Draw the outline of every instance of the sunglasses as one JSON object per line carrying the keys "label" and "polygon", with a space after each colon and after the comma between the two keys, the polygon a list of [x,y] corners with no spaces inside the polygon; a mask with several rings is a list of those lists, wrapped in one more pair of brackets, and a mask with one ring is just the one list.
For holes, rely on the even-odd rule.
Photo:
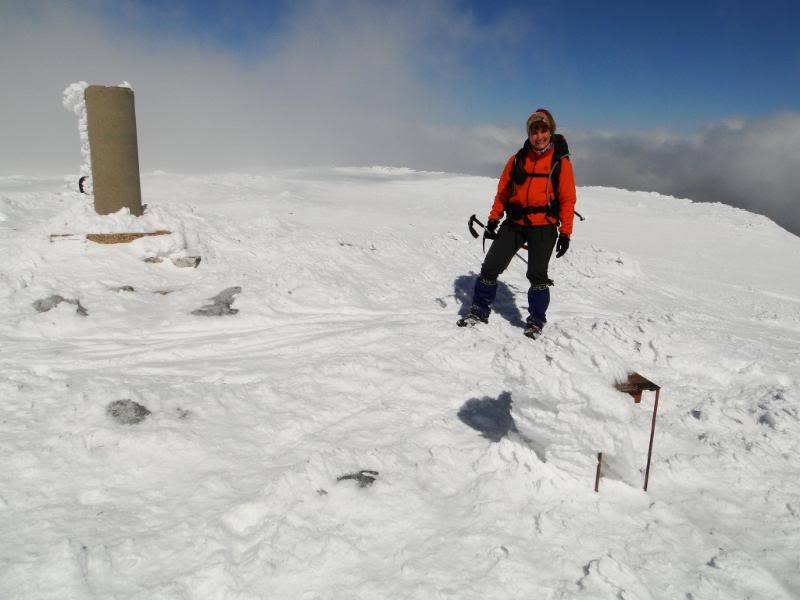
{"label": "sunglasses", "polygon": [[549,132],[549,130],[548,126],[543,123],[536,123],[531,125],[529,129],[529,133]]}

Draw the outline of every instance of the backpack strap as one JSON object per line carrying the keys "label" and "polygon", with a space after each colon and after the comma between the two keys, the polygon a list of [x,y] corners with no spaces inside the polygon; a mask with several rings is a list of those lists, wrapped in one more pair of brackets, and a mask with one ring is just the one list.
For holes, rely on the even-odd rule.
{"label": "backpack strap", "polygon": [[555,134],[553,137],[554,152],[552,161],[554,162],[551,171],[551,178],[553,193],[557,197],[559,187],[561,164],[562,159],[570,157],[569,148],[566,140],[562,134]]}
{"label": "backpack strap", "polygon": [[525,154],[527,153],[530,147],[530,143],[527,139],[522,147],[516,154],[514,158],[514,162],[511,173],[510,182],[516,185],[523,185],[529,175],[523,168]]}
{"label": "backpack strap", "polygon": [[560,202],[559,193],[560,175],[562,160],[569,157],[569,150],[567,142],[563,135],[559,134],[554,134],[553,139],[554,149],[550,177],[551,187],[553,195],[553,201],[548,203],[548,215],[560,221]]}

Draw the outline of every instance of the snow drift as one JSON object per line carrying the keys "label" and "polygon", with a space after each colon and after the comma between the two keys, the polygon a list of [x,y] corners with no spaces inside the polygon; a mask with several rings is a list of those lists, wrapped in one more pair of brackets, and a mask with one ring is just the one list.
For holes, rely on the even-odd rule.
{"label": "snow drift", "polygon": [[[73,180],[0,177],[0,397],[0,446],[6,470],[0,494],[0,596],[19,598],[692,598],[792,598],[800,594],[798,472],[800,340],[800,241],[765,218],[730,207],[603,188],[579,189],[579,209],[588,219],[577,224],[570,252],[551,263],[555,285],[546,336],[533,343],[520,333],[526,309],[524,264],[513,262],[503,277],[496,311],[487,326],[464,331],[453,324],[466,305],[483,255],[465,228],[468,215],[487,211],[496,183],[491,179],[376,167],[285,171],[262,175],[192,176],[154,173],[143,176],[144,216],[96,216]],[[652,399],[637,407],[612,384],[629,370],[638,370],[664,387],[649,492],[641,491]],[[74,237],[51,241],[50,234],[157,230],[173,233],[106,247]],[[191,314],[227,291],[236,308],[212,317]],[[54,295],[79,301],[88,315],[63,302],[40,314],[32,303]],[[596,452],[610,459],[599,495],[592,492]],[[144,259],[202,255],[196,270]],[[370,486],[340,476],[366,469],[378,473]],[[110,415],[121,406],[137,417],[125,425]]]}

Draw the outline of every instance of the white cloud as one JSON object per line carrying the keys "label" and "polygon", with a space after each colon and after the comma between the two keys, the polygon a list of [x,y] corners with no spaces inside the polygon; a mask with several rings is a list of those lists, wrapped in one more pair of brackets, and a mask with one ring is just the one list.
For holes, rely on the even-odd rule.
{"label": "white cloud", "polygon": [[620,133],[576,132],[570,137],[578,183],[654,191],[701,201],[721,202],[766,215],[790,231],[800,235],[800,113],[786,113],[755,119],[731,119],[712,124],[694,135],[684,136],[664,132],[646,133]]}
{"label": "white cloud", "polygon": [[105,85],[128,79],[135,90],[142,169],[243,169],[286,164],[420,164],[419,156],[431,157],[439,167],[457,165],[464,152],[454,148],[429,146],[438,136],[434,124],[446,121],[452,110],[444,84],[429,83],[428,77],[440,72],[459,72],[459,50],[472,39],[485,40],[489,35],[449,3],[411,2],[398,7],[352,0],[333,3],[322,1],[300,4],[270,40],[269,49],[242,57],[207,42],[184,38],[166,39],[101,21],[90,4],[42,4],[37,10],[4,8],[0,24],[0,76],[4,82],[5,98],[0,124],[7,141],[0,150],[0,167],[4,172],[70,170],[79,160],[76,124],[60,106],[60,90],[78,79]]}

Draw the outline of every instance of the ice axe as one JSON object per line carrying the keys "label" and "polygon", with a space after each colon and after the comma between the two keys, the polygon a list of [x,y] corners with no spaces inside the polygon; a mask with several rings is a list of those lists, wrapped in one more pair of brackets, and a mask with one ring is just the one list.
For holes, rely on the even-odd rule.
{"label": "ice axe", "polygon": [[[496,234],[491,235],[487,235],[488,231],[483,223],[473,214],[469,219],[468,224],[469,231],[474,238],[479,238],[479,233],[475,230],[474,225],[476,224],[484,230],[483,240],[482,241],[484,254],[485,252],[485,241],[487,238],[492,239],[496,238]],[[527,264],[529,262],[517,253],[514,255]],[[527,244],[523,244],[522,249],[528,250]]]}

